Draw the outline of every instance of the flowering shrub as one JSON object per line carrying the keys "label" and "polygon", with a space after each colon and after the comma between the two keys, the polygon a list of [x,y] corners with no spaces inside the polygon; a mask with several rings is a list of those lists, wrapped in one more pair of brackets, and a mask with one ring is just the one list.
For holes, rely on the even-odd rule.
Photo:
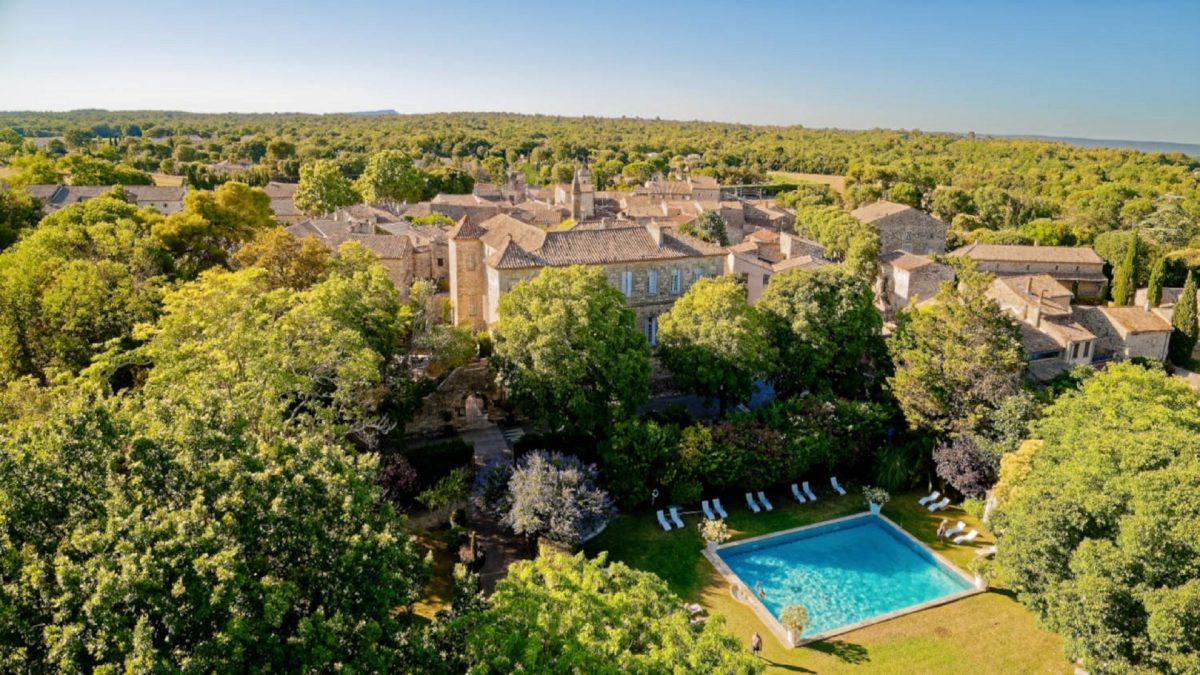
{"label": "flowering shrub", "polygon": [[786,628],[794,632],[798,638],[810,624],[806,608],[802,605],[798,604],[788,604],[781,610],[779,618],[781,624]]}
{"label": "flowering shrub", "polygon": [[502,515],[500,522],[518,534],[534,537],[545,537],[555,542],[570,546],[579,544],[583,536],[596,530],[607,521],[614,511],[612,500],[607,493],[596,486],[596,469],[594,465],[585,464],[575,457],[555,452],[535,451],[523,456],[508,482],[508,511]]}
{"label": "flowering shrub", "polygon": [[723,519],[711,520],[704,519],[700,522],[699,527],[700,534],[705,541],[717,544],[721,544],[728,540],[730,536],[728,528]]}
{"label": "flowering shrub", "polygon": [[868,486],[863,488],[863,493],[868,503],[877,504],[881,506],[885,504],[890,500],[890,496],[888,492],[881,488],[870,486]]}

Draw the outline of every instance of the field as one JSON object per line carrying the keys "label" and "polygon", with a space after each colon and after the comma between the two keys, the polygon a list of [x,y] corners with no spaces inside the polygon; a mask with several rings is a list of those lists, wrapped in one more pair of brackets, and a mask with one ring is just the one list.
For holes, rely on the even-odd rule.
{"label": "field", "polygon": [[[590,556],[606,550],[610,558],[658,574],[684,599],[701,603],[712,616],[722,615],[733,634],[746,641],[755,630],[764,636],[763,656],[771,665],[767,672],[872,673],[948,672],[999,673],[1070,673],[1072,668],[1063,657],[1061,638],[1037,628],[1034,617],[1003,590],[995,590],[854,631],[827,642],[819,642],[795,649],[784,648],[746,606],[733,599],[728,587],[700,552],[703,545],[696,528],[699,514],[686,514],[687,529],[662,532],[652,512],[641,511],[618,516],[602,535],[585,547]],[[776,509],[753,516],[735,496],[724,499],[734,540],[816,522],[866,510],[853,489],[845,498],[822,494],[815,504],[800,505],[781,494],[772,496]],[[963,520],[983,533],[977,545],[993,543],[980,523],[956,508],[934,515],[916,504],[919,494],[902,494],[893,499],[883,510],[889,518],[957,565],[964,566],[974,557],[973,549],[937,540],[934,534],[940,519]]]}
{"label": "field", "polygon": [[767,177],[767,183],[786,183],[793,184],[801,182],[806,182],[823,184],[828,185],[833,189],[838,192],[844,191],[845,185],[845,177],[838,175],[833,175],[793,172],[768,172]]}

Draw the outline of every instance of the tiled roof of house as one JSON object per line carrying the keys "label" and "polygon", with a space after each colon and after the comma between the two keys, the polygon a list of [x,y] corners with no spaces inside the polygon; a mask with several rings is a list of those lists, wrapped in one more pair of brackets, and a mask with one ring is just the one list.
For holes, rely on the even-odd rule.
{"label": "tiled roof of house", "polygon": [[829,261],[811,256],[805,255],[786,259],[773,264],[772,269],[777,272],[780,272],[792,269],[809,269],[827,266],[833,264]]}
{"label": "tiled roof of house", "polygon": [[452,230],[448,234],[449,239],[462,240],[479,239],[488,232],[476,222],[469,218],[464,216]]}
{"label": "tiled roof of house", "polygon": [[298,185],[294,183],[283,183],[270,181],[262,188],[271,199],[293,198]]}
{"label": "tiled roof of house", "polygon": [[966,256],[979,261],[1028,262],[1070,264],[1091,264],[1104,265],[1104,260],[1090,247],[1000,245],[975,243],[961,247],[948,254]]}
{"label": "tiled roof of house", "polygon": [[880,200],[871,204],[865,205],[851,211],[851,215],[862,222],[870,223],[885,217],[912,210],[916,210],[913,207],[884,200]]}
{"label": "tiled roof of house", "polygon": [[488,260],[489,264],[499,269],[511,269],[544,266],[563,266],[577,264],[604,264],[663,259],[671,259],[723,255],[725,249],[666,228],[662,229],[662,246],[657,245],[648,228],[635,226],[600,229],[576,229],[542,232],[541,243],[527,231],[514,227],[509,223],[496,223],[496,217],[485,223],[494,242],[488,244],[496,251]]}
{"label": "tiled roof of house", "polygon": [[1096,307],[1099,311],[1107,317],[1109,321],[1128,333],[1138,333],[1169,332],[1173,330],[1171,324],[1154,312],[1150,312],[1138,307],[1123,306],[1121,307]]}
{"label": "tiled roof of house", "polygon": [[186,193],[186,187],[182,186],[127,186],[123,189],[138,201],[155,201],[159,202],[168,201],[182,201]]}
{"label": "tiled roof of house", "polygon": [[900,270],[911,271],[935,263],[935,261],[928,257],[923,255],[913,254],[902,250],[898,250],[879,256],[879,262]]}
{"label": "tiled roof of house", "polygon": [[408,237],[388,235],[347,233],[349,234],[331,236],[321,240],[332,250],[337,251],[342,244],[348,241],[355,241],[359,243],[366,249],[375,253],[382,259],[401,259],[407,255],[412,246],[411,242]]}

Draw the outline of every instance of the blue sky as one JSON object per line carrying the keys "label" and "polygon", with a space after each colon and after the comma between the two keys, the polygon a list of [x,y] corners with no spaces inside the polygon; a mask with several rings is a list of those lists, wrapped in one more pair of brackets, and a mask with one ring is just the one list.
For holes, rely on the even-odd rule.
{"label": "blue sky", "polygon": [[1021,133],[1200,143],[1200,0],[1116,2],[773,2],[651,2],[506,2],[342,0],[334,2],[63,0],[0,0],[0,109],[60,110],[78,108],[328,112],[390,108],[405,112],[465,110],[714,120],[850,128],[884,127],[995,133]]}

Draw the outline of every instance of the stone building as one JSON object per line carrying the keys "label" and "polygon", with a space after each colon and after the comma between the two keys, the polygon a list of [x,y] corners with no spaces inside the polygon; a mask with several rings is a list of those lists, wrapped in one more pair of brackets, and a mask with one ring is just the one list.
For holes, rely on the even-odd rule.
{"label": "stone building", "polygon": [[277,220],[286,225],[290,225],[303,221],[307,216],[295,206],[294,197],[298,185],[293,183],[282,183],[271,181],[262,187],[270,200],[270,207]]}
{"label": "stone building", "polygon": [[657,317],[671,308],[675,300],[700,278],[724,274],[725,250],[657,224],[606,228],[546,231],[501,214],[482,223],[462,222],[448,235],[451,271],[450,290],[455,324],[481,330],[498,320],[499,298],[517,282],[536,276],[543,268],[576,265],[597,265],[605,271],[611,284],[623,292],[636,315],[638,323],[653,345],[657,338]]}
{"label": "stone building", "polygon": [[774,275],[792,269],[810,269],[833,264],[824,258],[824,247],[813,241],[794,235],[763,229],[749,233],[742,242],[729,247],[726,262],[726,273],[740,278],[746,286],[748,301],[753,304],[757,301]]}
{"label": "stone building", "polygon": [[1143,358],[1161,361],[1167,360],[1170,336],[1173,330],[1171,324],[1159,314],[1141,307],[1126,306],[1114,307],[1078,307],[1081,321],[1097,336],[1097,360]]}
{"label": "stone building", "polygon": [[[69,205],[83,202],[110,192],[114,186],[72,186],[47,184],[26,185],[27,192],[41,203],[43,213],[49,214]],[[138,207],[152,208],[165,215],[183,211],[183,203],[187,190],[186,186],[122,186],[126,194]]]}
{"label": "stone building", "polygon": [[882,200],[868,205],[862,206],[852,211],[851,215],[861,222],[874,225],[879,230],[881,245],[881,252],[886,253],[898,250],[927,255],[945,253],[948,225],[921,210],[905,205]]}
{"label": "stone building", "polygon": [[999,245],[977,244],[960,247],[948,255],[965,256],[975,261],[979,269],[1000,276],[1045,274],[1068,286],[1075,298],[1100,299],[1108,279],[1104,275],[1104,260],[1089,247]]}
{"label": "stone building", "polygon": [[937,294],[943,282],[953,280],[955,276],[953,269],[926,256],[915,254],[900,250],[880,255],[879,260],[880,273],[877,277],[874,286],[876,305],[886,320],[892,318],[897,310],[902,309],[913,301],[920,302],[934,298]]}
{"label": "stone building", "polygon": [[1095,357],[1096,335],[1080,323],[1072,305],[1073,296],[1070,289],[1047,274],[996,277],[988,291],[988,297],[1018,322],[1021,329],[1022,341],[1030,372],[1036,379],[1047,380],[1063,370],[1078,364],[1089,364]]}

